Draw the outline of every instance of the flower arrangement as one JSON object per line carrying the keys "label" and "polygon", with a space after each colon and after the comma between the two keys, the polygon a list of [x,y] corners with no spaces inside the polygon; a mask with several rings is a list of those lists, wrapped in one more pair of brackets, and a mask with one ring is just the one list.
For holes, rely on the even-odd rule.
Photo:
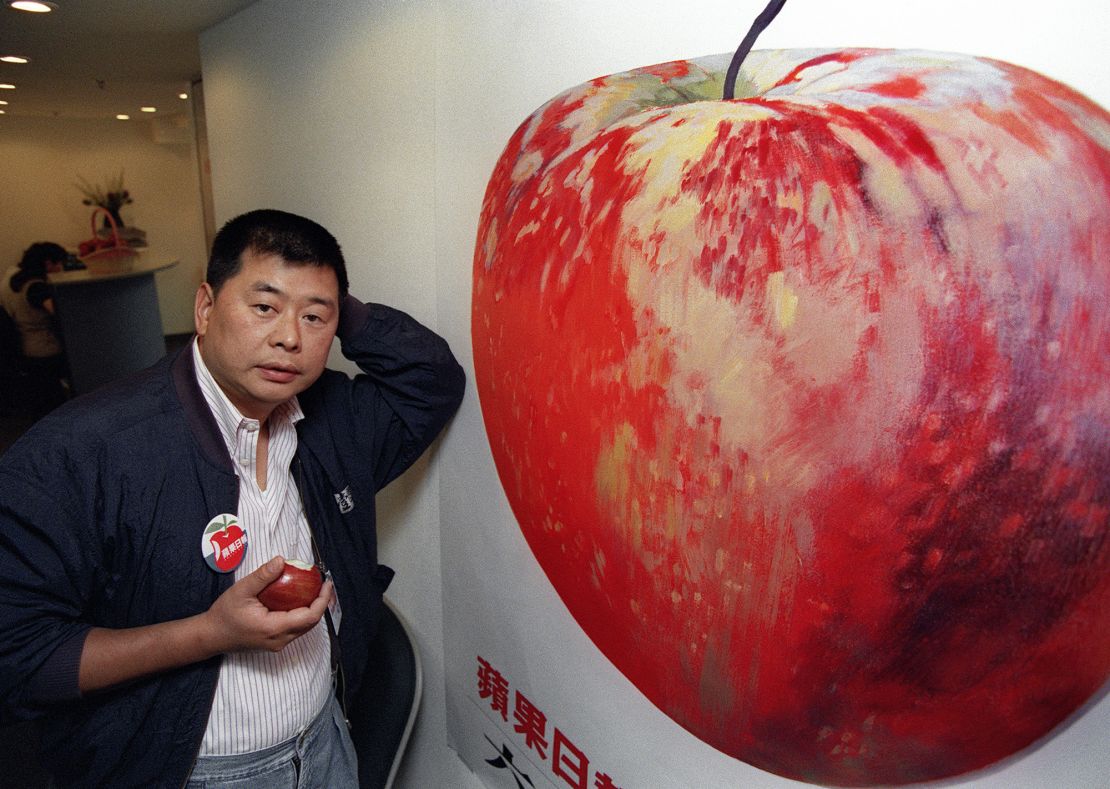
{"label": "flower arrangement", "polygon": [[[129,192],[124,186],[124,175],[122,169],[117,177],[108,179],[103,187],[99,184],[92,184],[83,177],[78,176],[78,183],[74,184],[84,197],[82,201],[84,205],[102,208],[107,211],[112,220],[105,216],[101,228],[96,231],[96,238],[105,239],[119,238],[130,247],[146,247],[146,232],[136,227],[124,223],[120,213],[122,207],[133,202]],[[116,223],[113,231],[112,222]]]}
{"label": "flower arrangement", "polygon": [[107,180],[105,186],[90,184],[85,178],[78,176],[78,183],[74,184],[84,197],[82,203],[87,206],[98,206],[107,210],[119,228],[125,226],[120,214],[121,207],[133,202],[128,190],[124,188],[124,178],[122,169],[117,177]]}

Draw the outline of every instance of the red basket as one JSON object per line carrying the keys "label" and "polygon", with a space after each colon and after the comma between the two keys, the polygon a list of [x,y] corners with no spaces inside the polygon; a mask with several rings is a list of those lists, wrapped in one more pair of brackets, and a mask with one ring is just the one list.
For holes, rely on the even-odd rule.
{"label": "red basket", "polygon": [[[91,239],[81,242],[79,246],[78,256],[82,261],[97,260],[112,260],[131,257],[139,254],[120,237],[117,224],[109,211],[102,207],[98,207],[93,210],[91,217],[91,224],[93,235]],[[99,214],[103,214],[111,229],[111,235],[105,239],[97,235],[97,219]]]}

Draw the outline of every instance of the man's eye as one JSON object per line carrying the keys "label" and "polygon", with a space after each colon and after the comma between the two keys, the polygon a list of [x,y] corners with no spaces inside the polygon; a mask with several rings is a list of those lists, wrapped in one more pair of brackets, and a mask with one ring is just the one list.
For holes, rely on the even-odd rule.
{"label": "man's eye", "polygon": [[260,313],[264,314],[273,311],[273,306],[266,304],[257,304],[253,306]]}

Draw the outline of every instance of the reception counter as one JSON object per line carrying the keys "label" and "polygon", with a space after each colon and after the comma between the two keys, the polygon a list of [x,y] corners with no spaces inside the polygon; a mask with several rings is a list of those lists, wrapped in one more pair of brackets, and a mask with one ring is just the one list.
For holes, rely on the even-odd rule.
{"label": "reception counter", "polygon": [[149,249],[128,256],[86,261],[87,269],[49,274],[48,280],[54,287],[56,312],[61,328],[75,391],[79,394],[90,391],[105,383],[148,366],[164,355],[166,350],[154,277],[155,273],[176,266],[178,261]]}

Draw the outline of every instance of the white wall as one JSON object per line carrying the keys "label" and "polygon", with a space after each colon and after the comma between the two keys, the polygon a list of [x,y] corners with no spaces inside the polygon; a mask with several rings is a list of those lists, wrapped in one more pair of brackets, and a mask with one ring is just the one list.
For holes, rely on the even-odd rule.
{"label": "white wall", "polygon": [[[351,0],[322,3],[263,0],[201,37],[217,220],[264,205],[306,213],[331,228],[347,250],[354,292],[407,310],[444,334],[472,374],[469,318],[473,245],[485,183],[504,144],[520,121],[555,93],[595,76],[671,59],[731,51],[763,2],[574,0]],[[543,579],[513,525],[490,456],[472,381],[466,402],[433,456],[389,488],[380,502],[383,557],[400,571],[389,594],[415,623],[427,670],[427,695],[419,728],[402,777],[403,788],[478,786],[446,746],[440,558],[450,567],[453,543],[472,537],[478,525],[504,526],[520,552],[502,559],[522,563],[518,575]],[[957,50],[1014,60],[1066,81],[1110,107],[1110,81],[1104,53],[1110,50],[1110,10],[1098,0],[1058,0],[1047,12],[1043,3],[945,0],[917,4],[867,0],[839,3],[792,0],[759,44],[763,47],[870,45]],[[1110,725],[1110,700],[1105,699],[1045,746],[969,785],[1095,787],[1110,770],[1103,734]],[[711,755],[701,786],[793,784]],[[584,687],[620,683],[611,666],[580,643],[571,652]],[[531,637],[576,629],[567,612],[553,603]],[[628,724],[627,710],[599,714],[599,726]],[[630,719],[662,715],[642,702]],[[668,759],[705,755],[689,749]],[[666,720],[649,723],[665,732]]]}
{"label": "white wall", "polygon": [[194,145],[155,143],[150,123],[144,120],[129,121],[43,118],[7,115],[0,117],[0,253],[0,268],[16,263],[30,243],[47,240],[72,248],[91,235],[90,208],[82,205],[82,195],[74,185],[80,177],[100,185],[124,171],[125,185],[135,201],[121,211],[125,222],[146,231],[151,251],[180,260],[179,266],[155,275],[164,334],[193,331],[192,304],[196,288],[202,279],[207,253],[203,231],[197,164]]}

